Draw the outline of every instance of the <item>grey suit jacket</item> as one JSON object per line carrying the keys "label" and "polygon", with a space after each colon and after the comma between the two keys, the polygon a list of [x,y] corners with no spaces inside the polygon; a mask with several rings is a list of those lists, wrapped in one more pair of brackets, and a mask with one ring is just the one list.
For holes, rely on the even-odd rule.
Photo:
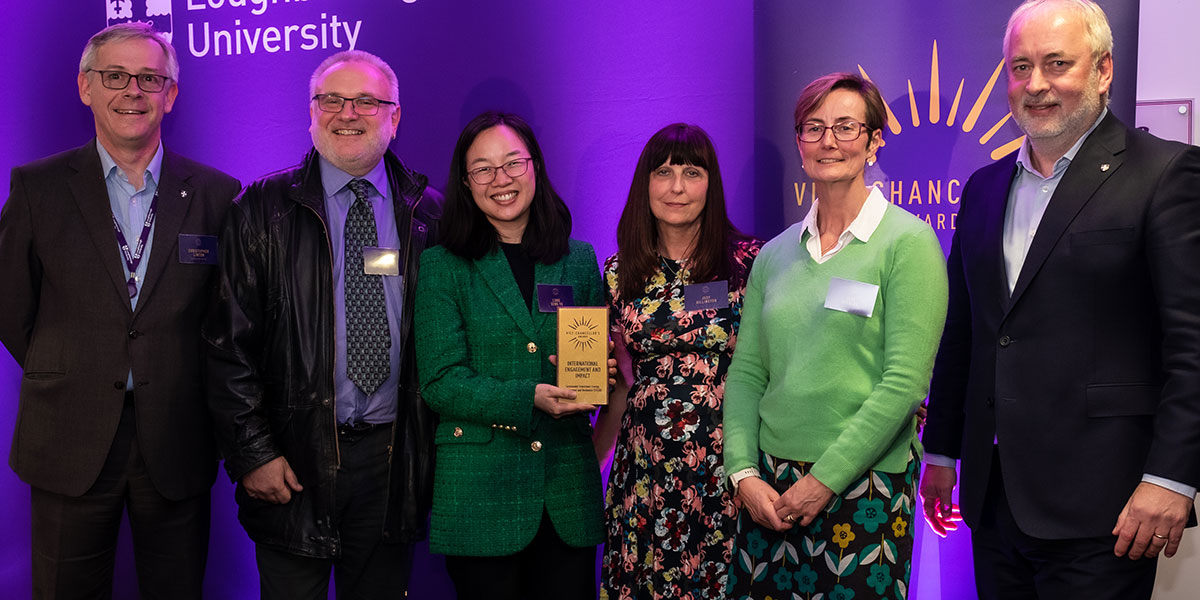
{"label": "grey suit jacket", "polygon": [[226,210],[240,187],[236,178],[164,150],[153,245],[137,310],[131,309],[95,139],[86,145],[12,169],[10,195],[0,214],[0,279],[6,287],[0,297],[0,339],[23,369],[18,415],[9,464],[24,481],[40,489],[71,496],[83,495],[97,478],[115,434],[122,409],[127,376],[132,368],[138,441],[151,479],[161,494],[175,500],[206,491],[215,477],[216,456],[203,391],[200,326],[215,280],[214,266],[180,263],[179,234],[216,235]]}

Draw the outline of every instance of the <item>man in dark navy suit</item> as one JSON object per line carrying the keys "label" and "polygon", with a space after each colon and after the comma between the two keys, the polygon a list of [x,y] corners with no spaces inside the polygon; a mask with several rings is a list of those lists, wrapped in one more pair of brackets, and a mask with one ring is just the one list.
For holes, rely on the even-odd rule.
{"label": "man in dark navy suit", "polygon": [[950,522],[955,459],[962,460],[961,513],[971,528],[977,587],[981,598],[1150,598],[1158,555],[1173,556],[1189,521],[1200,476],[1200,150],[1128,128],[1105,108],[1113,73],[1111,32],[1102,9],[1089,0],[1030,0],[1011,15],[1004,45],[1010,108],[1027,139],[1018,153],[977,171],[966,184],[949,262],[950,310],[935,369],[925,441],[927,467],[921,485],[926,518],[941,534]]}

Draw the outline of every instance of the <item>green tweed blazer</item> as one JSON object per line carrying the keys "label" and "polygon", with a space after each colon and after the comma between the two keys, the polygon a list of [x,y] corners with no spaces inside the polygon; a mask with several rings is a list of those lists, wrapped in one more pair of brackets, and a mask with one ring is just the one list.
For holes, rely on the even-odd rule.
{"label": "green tweed blazer", "polygon": [[[416,355],[424,399],[441,416],[434,440],[437,448],[430,542],[431,552],[462,556],[497,556],[515,553],[528,545],[539,528],[544,506],[559,536],[569,545],[583,548],[603,541],[603,502],[601,477],[591,442],[592,429],[587,415],[580,414],[556,420],[533,407],[535,385],[556,382],[555,370],[547,358],[556,352],[556,314],[539,312],[536,297],[531,310],[526,305],[502,251],[496,250],[476,261],[463,260],[438,245],[423,252],[415,304]],[[535,284],[571,285],[576,306],[604,306],[598,263],[591,245],[571,239],[569,254],[552,265],[535,264]]]}

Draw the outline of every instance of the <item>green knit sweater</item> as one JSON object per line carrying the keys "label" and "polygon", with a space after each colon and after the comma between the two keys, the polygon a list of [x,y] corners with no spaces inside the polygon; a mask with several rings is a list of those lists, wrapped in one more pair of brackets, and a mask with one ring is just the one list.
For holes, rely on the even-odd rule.
{"label": "green knit sweater", "polygon": [[[912,448],[920,456],[921,448],[915,429],[914,411],[927,394],[933,361],[946,317],[947,283],[943,250],[929,225],[890,203],[868,243],[855,238],[823,264],[813,260],[801,242],[802,224],[793,225],[764,246],[752,270],[746,290],[739,340],[726,381],[724,412],[724,461],[727,474],[758,465],[759,450],[780,458],[814,462],[811,474],[838,494],[869,469],[895,473],[904,472]],[[878,285],[879,289],[870,318],[824,307],[833,277]]]}

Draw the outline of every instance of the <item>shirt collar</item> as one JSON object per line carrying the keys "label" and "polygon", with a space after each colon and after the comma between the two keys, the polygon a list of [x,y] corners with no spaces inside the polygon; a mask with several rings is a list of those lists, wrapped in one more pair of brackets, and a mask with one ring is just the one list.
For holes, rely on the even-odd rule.
{"label": "shirt collar", "polygon": [[[115,169],[117,174],[122,180],[128,182],[126,174],[120,169],[110,154],[98,139],[96,145],[105,179],[112,177]],[[163,147],[160,139],[160,141],[155,153],[152,157],[145,171],[146,179],[143,184],[144,186],[153,181],[156,185],[160,180],[162,160],[163,158]]]}
{"label": "shirt collar", "polygon": [[[1104,107],[1100,115],[1091,126],[1060,159],[1056,162],[1052,171],[1055,174],[1061,173],[1075,157],[1085,141],[1103,120],[1108,113],[1107,107]],[[1030,141],[1027,139],[1020,147],[1016,161],[1023,170],[1040,175],[1032,166],[1032,162]]]}
{"label": "shirt collar", "polygon": [[388,196],[388,182],[385,161],[381,159],[371,171],[361,177],[356,177],[338,168],[322,156],[318,155],[320,172],[323,189],[326,198],[334,198],[352,179],[364,179],[374,187],[376,192],[386,200]]}
{"label": "shirt collar", "polygon": [[[869,186],[870,192],[859,213],[850,224],[842,235],[849,233],[864,243],[868,242],[870,237],[878,227],[886,211],[888,203],[878,186]],[[802,239],[805,232],[814,237],[819,235],[816,221],[819,199],[816,199],[802,222]]]}

